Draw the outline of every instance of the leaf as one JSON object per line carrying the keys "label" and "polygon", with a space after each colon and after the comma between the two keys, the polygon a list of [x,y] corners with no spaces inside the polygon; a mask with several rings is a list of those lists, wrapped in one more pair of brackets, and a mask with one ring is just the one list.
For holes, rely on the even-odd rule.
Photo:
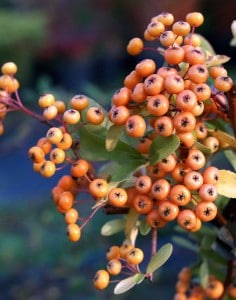
{"label": "leaf", "polygon": [[235,47],[236,45],[236,37],[233,37],[230,42],[230,46]]}
{"label": "leaf", "polygon": [[125,226],[125,220],[123,219],[115,219],[110,221],[109,221],[104,224],[101,229],[101,234],[104,236],[110,236],[119,232],[123,230],[124,230]]}
{"label": "leaf", "polygon": [[200,284],[202,288],[206,288],[208,284],[209,278],[209,270],[208,265],[206,260],[204,260],[200,266],[199,272]]}
{"label": "leaf", "polygon": [[196,246],[188,240],[182,237],[178,236],[174,236],[173,239],[174,242],[183,247],[194,252],[197,252],[198,250]]}
{"label": "leaf", "polygon": [[236,171],[236,159],[235,152],[234,152],[231,150],[227,150],[223,152],[225,153],[224,154],[227,159],[230,163],[234,170]]}
{"label": "leaf", "polygon": [[219,130],[212,130],[208,129],[209,134],[214,137],[218,139],[220,143],[220,147],[225,149],[230,147],[232,148],[236,148],[236,140],[234,136],[227,133],[223,131]]}
{"label": "leaf", "polygon": [[130,234],[134,227],[135,229],[137,226],[137,222],[140,215],[139,214],[136,210],[131,208],[129,211],[128,215],[127,216],[125,227],[125,233],[126,235],[130,235]]}
{"label": "leaf", "polygon": [[206,67],[208,67],[208,68],[213,66],[217,66],[225,63],[229,61],[230,59],[231,58],[225,55],[208,55],[206,58]]}
{"label": "leaf", "polygon": [[228,170],[219,170],[219,179],[216,185],[217,192],[221,195],[222,195],[229,198],[236,198],[236,173],[233,172]]}
{"label": "leaf", "polygon": [[124,127],[121,125],[112,125],[108,130],[106,136],[106,150],[109,151],[113,151],[115,148],[118,142]]}
{"label": "leaf", "polygon": [[180,143],[180,142],[179,138],[175,135],[170,135],[172,136],[164,137],[160,136],[155,138],[152,143],[150,149],[149,153],[150,163],[152,165],[154,165],[161,160],[171,154],[179,147]]}
{"label": "leaf", "polygon": [[151,226],[147,223],[146,219],[143,219],[140,224],[139,228],[141,235],[145,235],[144,236],[148,234],[150,232],[151,228]]}
{"label": "leaf", "polygon": [[152,273],[162,266],[169,258],[171,255],[173,251],[173,247],[172,244],[168,243],[161,247],[151,259],[147,266],[146,272],[148,273]]}
{"label": "leaf", "polygon": [[85,159],[93,161],[100,161],[109,160],[122,162],[124,164],[129,165],[129,161],[136,161],[137,166],[137,161],[141,162],[145,162],[144,157],[134,148],[128,144],[121,141],[119,141],[114,151],[107,151],[105,144],[106,134],[106,128],[100,128],[100,130],[95,132],[90,127],[86,125],[79,129],[79,133],[81,142],[79,148],[81,156]]}
{"label": "leaf", "polygon": [[212,54],[213,56],[215,53],[215,52],[212,46],[208,40],[204,37],[202,35],[198,34],[199,38],[200,36],[201,42],[201,48],[206,51]]}
{"label": "leaf", "polygon": [[206,158],[207,158],[212,155],[212,153],[210,149],[203,144],[197,141],[195,141],[194,144],[195,147],[203,153]]}
{"label": "leaf", "polygon": [[115,286],[114,290],[114,294],[118,295],[126,292],[132,288],[136,285],[142,282],[146,275],[139,273],[132,276],[122,280]]}

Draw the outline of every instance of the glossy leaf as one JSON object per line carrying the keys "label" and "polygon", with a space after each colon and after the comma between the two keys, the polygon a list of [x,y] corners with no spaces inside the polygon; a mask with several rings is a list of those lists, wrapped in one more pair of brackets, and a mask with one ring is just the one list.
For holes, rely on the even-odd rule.
{"label": "glossy leaf", "polygon": [[120,218],[121,219],[116,219],[109,221],[102,226],[101,230],[101,234],[104,236],[110,236],[124,230],[125,226],[125,220]]}
{"label": "glossy leaf", "polygon": [[142,282],[145,276],[144,274],[139,273],[127,278],[122,280],[115,286],[114,290],[114,294],[118,295],[126,292],[132,288],[136,285]]}
{"label": "glossy leaf", "polygon": [[129,166],[129,161],[133,161],[140,160],[144,161],[144,159],[140,153],[134,148],[128,144],[121,141],[119,141],[114,151],[107,151],[105,144],[106,136],[106,128],[102,128],[98,131],[94,131],[90,130],[91,128],[86,125],[79,129],[80,139],[81,142],[79,148],[81,156],[86,159],[93,161],[101,161],[108,160],[117,161],[125,163]]}
{"label": "glossy leaf", "polygon": [[106,150],[109,151],[113,151],[115,148],[119,140],[124,127],[120,125],[112,125],[108,130],[106,136]]}
{"label": "glossy leaf", "polygon": [[139,213],[134,209],[131,208],[129,211],[128,215],[127,216],[125,228],[125,234],[128,235],[129,235],[132,230],[137,227],[137,222],[139,217]]}
{"label": "glossy leaf", "polygon": [[160,136],[155,138],[152,143],[150,149],[149,153],[150,163],[152,165],[154,165],[161,160],[174,152],[179,147],[180,143],[180,142],[179,138],[175,135],[173,135],[166,137],[162,137]]}
{"label": "glossy leaf", "polygon": [[152,256],[152,257],[149,263],[148,264],[146,271],[148,273],[152,273],[162,266],[170,257],[173,251],[173,247],[172,244],[168,243],[164,245]]}
{"label": "glossy leaf", "polygon": [[217,192],[221,195],[222,195],[229,198],[236,198],[236,173],[233,172],[228,170],[219,170],[219,179],[216,185]]}

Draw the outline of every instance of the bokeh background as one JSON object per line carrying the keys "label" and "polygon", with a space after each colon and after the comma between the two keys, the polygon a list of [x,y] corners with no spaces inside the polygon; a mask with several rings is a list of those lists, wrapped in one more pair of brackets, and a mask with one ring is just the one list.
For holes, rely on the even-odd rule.
{"label": "bokeh background", "polygon": [[[104,105],[108,105],[113,92],[121,86],[124,77],[135,65],[137,58],[129,57],[126,52],[126,46],[129,39],[135,36],[143,37],[143,32],[151,17],[163,11],[168,11],[174,14],[176,19],[183,20],[187,12],[200,11],[205,15],[205,24],[197,30],[209,40],[218,54],[225,54],[232,58],[227,64],[230,73],[235,79],[235,49],[229,46],[232,35],[230,26],[235,17],[235,4],[233,0],[218,1],[210,0],[93,0],[42,0],[38,1],[22,0],[0,0],[0,64],[10,60],[16,62],[19,68],[18,77],[21,84],[20,95],[26,105],[37,110],[37,98],[45,92],[53,92],[59,100],[69,101],[71,95],[85,93]],[[61,173],[50,179],[42,178],[32,170],[32,165],[27,156],[27,149],[36,143],[39,138],[45,134],[45,126],[38,126],[37,122],[18,113],[12,113],[7,116],[5,123],[5,133],[0,139],[0,299],[28,299],[32,300],[45,299],[77,299],[81,300],[110,299],[142,299],[148,295],[148,299],[161,299],[168,300],[173,298],[176,272],[185,264],[194,260],[195,254],[176,245],[174,255],[159,274],[154,284],[144,283],[126,294],[119,296],[112,296],[112,288],[102,293],[95,291],[91,285],[91,281],[96,270],[105,266],[105,253],[109,245],[123,241],[121,237],[104,238],[100,236],[100,227],[105,221],[102,213],[95,218],[92,225],[88,225],[80,242],[75,244],[70,243],[66,238],[63,217],[56,212],[50,196],[50,190],[55,184]],[[160,245],[169,239],[168,227],[165,232],[160,234]],[[145,239],[142,245],[148,248],[149,239]]]}

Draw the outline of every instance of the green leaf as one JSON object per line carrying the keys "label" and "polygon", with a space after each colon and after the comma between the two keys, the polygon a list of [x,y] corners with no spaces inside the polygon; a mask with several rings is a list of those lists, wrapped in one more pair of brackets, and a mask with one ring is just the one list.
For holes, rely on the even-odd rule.
{"label": "green leaf", "polygon": [[161,160],[174,152],[179,147],[180,143],[180,142],[179,138],[175,135],[174,134],[172,135],[167,137],[163,137],[161,136],[154,139],[151,145],[149,153],[150,163],[152,165],[154,165]]}
{"label": "green leaf", "polygon": [[197,141],[195,141],[194,144],[195,147],[203,153],[206,158],[209,158],[212,154],[211,150],[209,150],[211,149],[207,147],[201,143]]}
{"label": "green leaf", "polygon": [[142,282],[146,275],[139,273],[132,276],[122,280],[115,286],[114,290],[114,294],[118,295],[126,292],[132,288],[136,285]]}
{"label": "green leaf", "polygon": [[108,130],[106,136],[106,150],[109,151],[113,151],[115,148],[119,140],[124,127],[121,125],[112,125]]}
{"label": "green leaf", "polygon": [[197,35],[200,37],[201,41],[201,48],[206,51],[212,54],[212,55],[216,54],[212,46],[208,40],[203,36],[199,34]]}
{"label": "green leaf", "polygon": [[174,242],[183,247],[188,249],[189,250],[194,251],[192,252],[197,252],[198,250],[196,246],[187,239],[184,238],[179,236],[174,236],[173,239]]}
{"label": "green leaf", "polygon": [[101,234],[104,236],[110,236],[124,230],[125,226],[125,220],[120,218],[121,219],[115,219],[107,222],[102,226],[101,230]]}
{"label": "green leaf", "polygon": [[151,226],[147,223],[146,219],[143,219],[140,224],[139,228],[141,235],[145,235],[144,236],[148,234],[150,232],[151,228]]}
{"label": "green leaf", "polygon": [[217,192],[221,195],[222,195],[229,198],[236,198],[236,188],[235,190],[236,184],[236,173],[233,172],[228,170],[219,170],[219,179],[216,185]]}
{"label": "green leaf", "polygon": [[121,141],[119,141],[114,151],[107,151],[105,144],[106,136],[106,128],[102,127],[97,131],[93,131],[90,126],[86,125],[79,129],[80,140],[81,142],[79,148],[81,156],[86,159],[93,161],[103,161],[107,160],[118,161],[124,164],[129,165],[130,161],[136,162],[136,165],[139,165],[145,162],[145,158],[134,148],[128,144]]}
{"label": "green leaf", "polygon": [[209,278],[209,271],[208,264],[206,260],[204,260],[200,266],[199,272],[200,284],[202,288],[206,288],[208,284]]}
{"label": "green leaf", "polygon": [[146,272],[148,273],[152,273],[162,266],[169,258],[171,255],[173,251],[173,245],[169,243],[167,243],[161,247],[151,259],[147,266]]}

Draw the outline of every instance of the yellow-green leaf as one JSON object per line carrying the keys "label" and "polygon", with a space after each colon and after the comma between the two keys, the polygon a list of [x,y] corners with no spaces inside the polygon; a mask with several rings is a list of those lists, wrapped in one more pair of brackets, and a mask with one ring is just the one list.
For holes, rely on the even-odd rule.
{"label": "yellow-green leaf", "polygon": [[162,266],[169,258],[171,255],[173,251],[173,245],[170,243],[166,243],[168,244],[163,245],[152,257],[149,263],[148,264],[146,271],[148,273],[152,273]]}
{"label": "yellow-green leaf", "polygon": [[125,220],[123,219],[116,219],[109,221],[102,226],[101,230],[101,234],[104,236],[110,236],[114,234],[124,230],[125,226]]}
{"label": "yellow-green leaf", "polygon": [[233,172],[228,170],[219,170],[219,179],[216,185],[217,192],[221,195],[226,197],[229,198],[236,198],[236,173]]}
{"label": "yellow-green leaf", "polygon": [[236,148],[236,141],[235,137],[223,131],[219,130],[214,130],[208,129],[208,131],[210,135],[215,137],[219,140],[220,144],[220,147],[224,149],[231,147],[232,148]]}
{"label": "yellow-green leaf", "polygon": [[106,136],[106,143],[105,141],[106,146],[106,150],[109,151],[113,151],[115,148],[120,138],[120,136],[122,132],[124,127],[120,125],[112,125],[108,130]]}
{"label": "yellow-green leaf", "polygon": [[206,66],[208,67],[217,66],[225,63],[229,61],[230,59],[231,58],[225,55],[208,55],[206,59]]}
{"label": "yellow-green leaf", "polygon": [[132,276],[122,280],[115,286],[114,290],[114,294],[118,295],[126,292],[136,285],[142,282],[145,276],[144,274],[139,273]]}

